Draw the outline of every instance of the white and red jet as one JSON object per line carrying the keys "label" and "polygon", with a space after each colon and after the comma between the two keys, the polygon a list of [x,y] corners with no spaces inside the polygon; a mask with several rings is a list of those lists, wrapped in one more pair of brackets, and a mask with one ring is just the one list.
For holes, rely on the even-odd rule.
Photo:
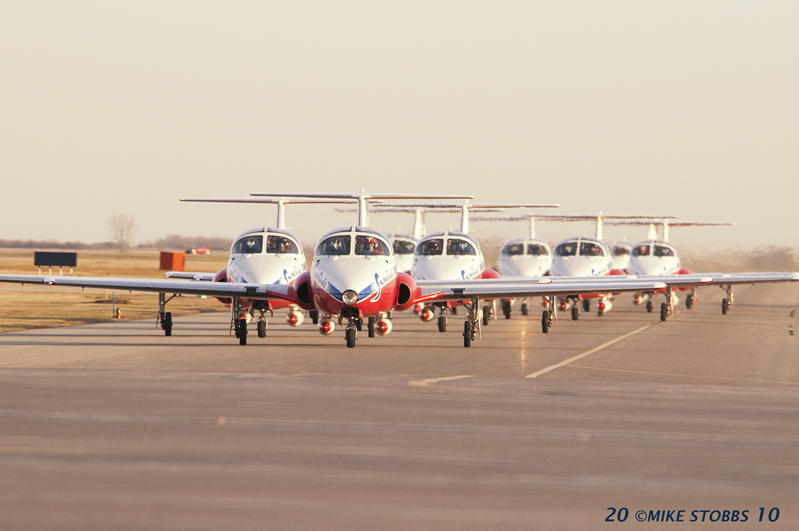
{"label": "white and red jet", "polygon": [[[675,221],[663,219],[612,221],[608,224],[621,225],[649,225],[649,233],[647,239],[636,244],[632,247],[630,260],[625,273],[642,277],[665,275],[690,275],[692,271],[682,266],[676,248],[669,243],[669,232],[671,227],[706,226],[733,226],[735,223],[723,222],[701,222]],[[632,299],[636,305],[645,304],[647,311],[653,312],[653,299],[654,295],[664,291],[636,293]],[[698,298],[695,287],[687,288],[682,290],[691,289],[686,298],[685,305],[688,310],[697,302]],[[670,313],[669,305],[664,302],[661,306],[661,319],[665,319]],[[725,298],[730,300],[722,303],[722,308],[725,314],[732,303],[731,293]],[[673,292],[669,303],[672,308],[679,303],[677,295]],[[661,238],[657,237],[656,225],[661,227]]]}

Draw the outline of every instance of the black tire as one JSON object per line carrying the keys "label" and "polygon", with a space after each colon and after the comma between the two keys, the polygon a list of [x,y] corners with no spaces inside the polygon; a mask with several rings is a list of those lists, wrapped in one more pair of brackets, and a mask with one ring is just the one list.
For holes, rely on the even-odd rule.
{"label": "black tire", "polygon": [[511,317],[511,304],[509,300],[502,300],[501,306],[505,319],[510,319]]}
{"label": "black tire", "polygon": [[318,324],[319,316],[319,314],[318,310],[310,310],[309,313],[310,316],[313,324]]}
{"label": "black tire", "polygon": [[369,316],[368,319],[368,325],[367,323],[368,331],[368,337],[372,338],[375,337],[376,316]]}
{"label": "black tire", "polygon": [[578,306],[576,305],[572,307],[571,312],[571,317],[573,321],[579,320],[580,311]]}
{"label": "black tire", "polygon": [[664,302],[661,305],[660,313],[660,317],[661,321],[665,321],[668,319],[669,313],[668,308],[668,304]]}
{"label": "black tire", "polygon": [[529,310],[528,305],[526,302],[521,304],[521,313],[523,316],[527,316],[529,314]]}
{"label": "black tire", "polygon": [[239,321],[238,330],[239,328],[238,335],[240,345],[247,345],[247,323],[246,318],[241,318],[237,320]]}
{"label": "black tire", "polygon": [[648,313],[652,313],[654,308],[653,306],[653,302],[651,300],[647,300],[646,305],[646,310]]}
{"label": "black tire", "polygon": [[165,336],[172,336],[172,328],[173,324],[172,319],[172,312],[166,312],[163,317],[162,321],[162,325],[164,332]]}
{"label": "black tire", "polygon": [[590,300],[588,299],[584,299],[582,302],[583,309],[585,312],[589,312],[590,310]]}
{"label": "black tire", "polygon": [[464,321],[464,330],[463,334],[464,340],[464,347],[470,347],[472,342],[472,334],[471,325],[470,321]]}
{"label": "black tire", "polygon": [[452,306],[450,311],[452,315],[457,315],[457,308],[456,306]]}
{"label": "black tire", "polygon": [[345,332],[346,344],[347,348],[355,348],[356,334],[357,332],[355,327],[347,327]]}
{"label": "black tire", "polygon": [[694,303],[694,296],[692,295],[688,295],[685,302],[686,309],[691,309]]}
{"label": "black tire", "polygon": [[483,308],[482,325],[487,326],[489,321],[490,315],[490,308],[492,308],[488,305],[484,305]]}
{"label": "black tire", "polygon": [[356,327],[358,331],[362,331],[363,326],[363,322],[361,318],[358,318],[355,322]]}
{"label": "black tire", "polygon": [[438,318],[438,331],[444,333],[442,332],[446,332],[447,326],[447,319],[445,315],[440,315]]}
{"label": "black tire", "polygon": [[722,314],[725,315],[726,315],[729,309],[729,302],[726,298],[722,300],[722,306],[721,304],[722,310]]}
{"label": "black tire", "polygon": [[550,326],[550,311],[545,309],[542,313],[541,323],[542,327],[542,333],[548,333]]}
{"label": "black tire", "polygon": [[258,337],[262,338],[266,337],[267,324],[266,320],[262,319],[258,321],[257,325],[257,329]]}

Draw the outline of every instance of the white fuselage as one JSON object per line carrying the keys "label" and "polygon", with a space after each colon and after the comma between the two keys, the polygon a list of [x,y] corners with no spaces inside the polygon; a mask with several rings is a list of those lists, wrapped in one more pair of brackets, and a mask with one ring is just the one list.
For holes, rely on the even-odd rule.
{"label": "white fuselage", "polygon": [[552,261],[551,274],[555,276],[602,276],[608,274],[612,265],[610,254],[606,246],[598,239],[579,237],[565,240],[559,243],[555,248]]}
{"label": "white fuselage", "polygon": [[289,284],[306,269],[306,260],[298,240],[285,231],[271,228],[259,228],[245,232],[235,239],[230,251],[227,267],[227,279],[232,282],[266,284]]}
{"label": "white fuselage", "polygon": [[499,272],[502,277],[539,277],[544,275],[550,270],[552,263],[552,255],[549,246],[540,240],[526,239],[516,239],[506,243],[501,252],[498,265]]}
{"label": "white fuselage", "polygon": [[671,245],[667,243],[655,240],[646,240],[635,245],[632,251],[628,273],[636,275],[666,275],[675,273],[680,270],[681,266],[680,261],[675,249]]}
{"label": "white fuselage", "polygon": [[485,267],[485,261],[478,242],[468,234],[453,232],[430,234],[419,241],[414,255],[411,273],[412,277],[417,280],[459,280],[476,278],[483,274]]}
{"label": "white fuselage", "polygon": [[[359,227],[348,227],[330,232],[321,238],[310,267],[311,283],[313,291],[314,303],[319,310],[331,314],[337,314],[343,306],[359,306],[362,315],[371,315],[373,310],[379,312],[389,310],[394,300],[387,300],[394,291],[396,282],[397,270],[393,254],[386,237],[375,231]],[[343,293],[352,289],[358,296],[355,304],[344,304]],[[371,248],[367,245],[374,240],[375,244]],[[366,246],[362,246],[361,242],[366,242]]]}

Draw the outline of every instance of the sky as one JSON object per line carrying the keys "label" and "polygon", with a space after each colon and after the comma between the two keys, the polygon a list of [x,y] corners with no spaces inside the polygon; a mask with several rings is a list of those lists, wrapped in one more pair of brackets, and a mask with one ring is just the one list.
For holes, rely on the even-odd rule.
{"label": "sky", "polygon": [[[135,217],[137,242],[175,234],[232,237],[250,227],[275,223],[273,206],[186,204],[180,197],[243,197],[252,192],[462,193],[476,195],[476,202],[560,203],[562,213],[673,215],[689,221],[734,221],[735,228],[673,229],[673,243],[706,249],[799,244],[799,3],[792,1],[465,1],[178,1],[73,1],[6,2],[0,10],[0,169],[0,239],[110,240],[110,215],[121,212]],[[302,240],[314,240],[329,229],[354,222],[354,215],[334,212],[327,206],[297,206],[288,210],[287,223]],[[539,223],[538,236],[550,240],[594,232],[591,223],[560,225]],[[495,223],[473,228],[480,237],[504,239],[525,235],[524,224]],[[410,216],[372,217],[373,226],[387,232],[412,230]],[[646,228],[606,228],[610,239],[643,240]],[[435,215],[427,222],[431,231],[457,227],[455,216]]]}

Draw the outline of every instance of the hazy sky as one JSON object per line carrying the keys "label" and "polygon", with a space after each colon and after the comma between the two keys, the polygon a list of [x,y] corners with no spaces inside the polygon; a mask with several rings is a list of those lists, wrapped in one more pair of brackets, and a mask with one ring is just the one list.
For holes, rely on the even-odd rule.
{"label": "hazy sky", "polygon": [[[720,247],[799,243],[799,1],[539,1],[266,2],[138,1],[4,2],[0,8],[0,239],[58,239],[97,241],[110,239],[109,216],[117,212],[136,216],[139,242],[173,233],[231,237],[249,227],[274,222],[274,207],[180,204],[179,197],[240,197],[252,192],[346,191],[472,193],[481,201],[559,202],[563,213],[673,214],[689,220],[736,221],[736,228],[674,229],[674,243]],[[313,240],[326,230],[350,222],[353,216],[305,206],[288,211],[288,222],[303,239]],[[590,225],[539,225],[539,235],[549,239],[592,230]],[[525,234],[524,225],[497,224],[474,232],[502,238]],[[385,231],[410,230],[410,217],[372,218]],[[608,236],[636,240],[646,235],[644,229],[607,229]],[[430,217],[431,230],[456,224],[453,217]]]}

